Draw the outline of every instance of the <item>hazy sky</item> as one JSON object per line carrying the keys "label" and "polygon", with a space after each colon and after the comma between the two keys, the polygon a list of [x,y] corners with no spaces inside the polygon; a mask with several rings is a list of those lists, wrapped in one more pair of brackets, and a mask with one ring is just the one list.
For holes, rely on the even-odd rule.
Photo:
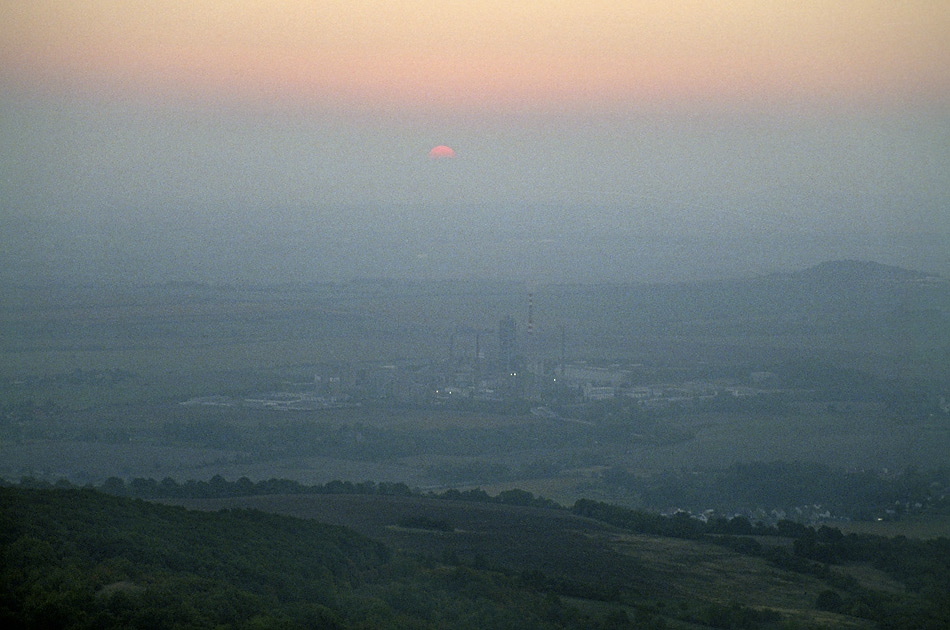
{"label": "hazy sky", "polygon": [[[359,276],[431,278],[484,277],[548,280],[664,280],[757,273],[803,266],[834,258],[863,258],[950,274],[950,2],[942,0],[573,2],[462,0],[370,1],[32,0],[0,3],[0,270],[6,279],[194,279],[212,282],[338,280]],[[456,158],[430,161],[428,151],[440,143],[453,147]]]}

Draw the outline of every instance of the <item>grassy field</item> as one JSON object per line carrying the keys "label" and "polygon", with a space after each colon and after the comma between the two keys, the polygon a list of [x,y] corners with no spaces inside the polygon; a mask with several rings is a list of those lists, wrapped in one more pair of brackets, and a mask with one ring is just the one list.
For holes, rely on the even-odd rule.
{"label": "grassy field", "polygon": [[[950,428],[898,424],[873,416],[859,423],[829,415],[772,417],[714,413],[690,413],[663,419],[662,430],[682,433],[689,438],[667,443],[641,439],[606,441],[596,427],[548,421],[532,417],[453,410],[397,408],[367,405],[359,408],[296,412],[181,406],[175,400],[148,404],[113,404],[72,412],[57,412],[6,428],[9,437],[0,436],[0,477],[17,481],[23,474],[98,483],[111,476],[189,479],[207,479],[217,474],[232,480],[244,476],[256,481],[276,477],[293,479],[306,483],[325,483],[334,479],[402,482],[421,488],[482,486],[493,492],[519,487],[566,504],[585,497],[624,503],[629,497],[607,494],[597,480],[602,473],[616,466],[642,476],[672,469],[718,469],[740,462],[803,461],[847,469],[902,469],[911,464],[927,469],[950,463]],[[168,426],[188,426],[188,440],[168,433]]]}
{"label": "grassy field", "polygon": [[872,534],[889,537],[900,536],[925,539],[944,537],[950,539],[950,516],[944,515],[935,515],[927,517],[908,517],[894,521],[846,521],[836,522],[832,524],[846,533]]}

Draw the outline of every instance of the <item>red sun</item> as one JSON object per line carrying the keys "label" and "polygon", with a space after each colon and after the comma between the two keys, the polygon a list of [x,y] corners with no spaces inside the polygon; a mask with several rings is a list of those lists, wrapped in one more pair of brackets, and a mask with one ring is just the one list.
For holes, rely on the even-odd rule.
{"label": "red sun", "polygon": [[451,148],[442,144],[431,149],[429,153],[429,159],[435,159],[452,158],[456,156],[455,151]]}

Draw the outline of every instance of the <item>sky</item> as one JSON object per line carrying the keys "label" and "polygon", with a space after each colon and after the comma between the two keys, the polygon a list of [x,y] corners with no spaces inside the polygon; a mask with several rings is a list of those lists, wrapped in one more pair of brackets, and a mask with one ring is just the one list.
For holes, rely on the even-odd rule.
{"label": "sky", "polygon": [[[740,276],[801,268],[831,259],[858,258],[950,275],[950,5],[942,0],[646,1],[586,2],[463,0],[369,1],[35,0],[0,5],[0,280],[270,282],[344,281],[358,277],[515,279],[541,282],[668,281]],[[431,160],[429,150],[447,144],[456,157]]]}

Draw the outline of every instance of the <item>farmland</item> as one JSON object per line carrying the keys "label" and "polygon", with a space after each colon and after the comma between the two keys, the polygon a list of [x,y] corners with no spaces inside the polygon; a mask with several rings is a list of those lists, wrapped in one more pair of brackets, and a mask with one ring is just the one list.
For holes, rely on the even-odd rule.
{"label": "farmland", "polygon": [[[110,477],[195,479],[280,477],[316,484],[335,479],[399,481],[422,489],[454,487],[526,488],[567,503],[585,496],[645,507],[639,479],[687,469],[701,478],[734,465],[758,462],[805,462],[882,478],[912,467],[931,471],[950,464],[950,393],[946,389],[950,332],[947,283],[931,276],[879,266],[842,263],[770,278],[677,285],[538,286],[499,282],[406,282],[382,281],[262,287],[214,286],[195,284],[9,287],[0,297],[0,477],[13,480],[26,476],[97,484]],[[517,327],[512,370],[502,370],[497,324],[509,314]],[[609,376],[610,384],[557,380],[571,373]],[[525,323],[528,294],[534,303],[531,338]],[[302,408],[279,407],[275,400],[304,400]],[[655,509],[685,507],[664,499]],[[585,393],[606,391],[611,396],[600,401]],[[827,503],[818,493],[809,502]]]}
{"label": "farmland", "polygon": [[[0,295],[0,479],[44,505],[60,492],[74,498],[70,510],[104,501],[74,487],[92,486],[120,496],[187,505],[224,527],[259,528],[264,513],[280,515],[269,532],[294,549],[294,533],[319,522],[351,529],[397,554],[361,570],[360,587],[345,600],[325,600],[339,620],[388,615],[538,616],[538,627],[598,627],[635,619],[634,627],[805,626],[864,628],[883,615],[940,624],[941,561],[950,510],[949,295],[944,281],[899,270],[860,267],[858,279],[846,286],[825,271],[744,281],[668,286],[527,286],[501,283],[402,283],[371,281],[337,285],[237,287],[173,283],[153,286],[12,287]],[[89,583],[87,575],[111,576],[121,585],[157,584],[169,603],[182,583],[210,577],[170,576],[131,547],[138,569],[84,559],[96,572],[73,571],[76,593],[120,585]],[[253,586],[244,596],[292,618],[299,605]],[[199,518],[181,512],[144,515],[141,501],[108,506],[167,523]],[[309,584],[314,574],[283,578],[270,562],[264,582]],[[248,567],[224,545],[194,553]],[[536,502],[458,501],[490,494],[509,497],[544,496]],[[50,543],[73,549],[68,527],[49,530]],[[509,608],[493,610],[468,598],[473,588]],[[206,588],[233,594],[248,586],[213,581]],[[629,525],[660,518],[672,534]],[[510,321],[520,333],[506,338],[498,331]],[[526,331],[525,302],[530,294],[534,308]],[[116,532],[119,547],[139,533]],[[918,537],[887,541],[866,534]]]}

